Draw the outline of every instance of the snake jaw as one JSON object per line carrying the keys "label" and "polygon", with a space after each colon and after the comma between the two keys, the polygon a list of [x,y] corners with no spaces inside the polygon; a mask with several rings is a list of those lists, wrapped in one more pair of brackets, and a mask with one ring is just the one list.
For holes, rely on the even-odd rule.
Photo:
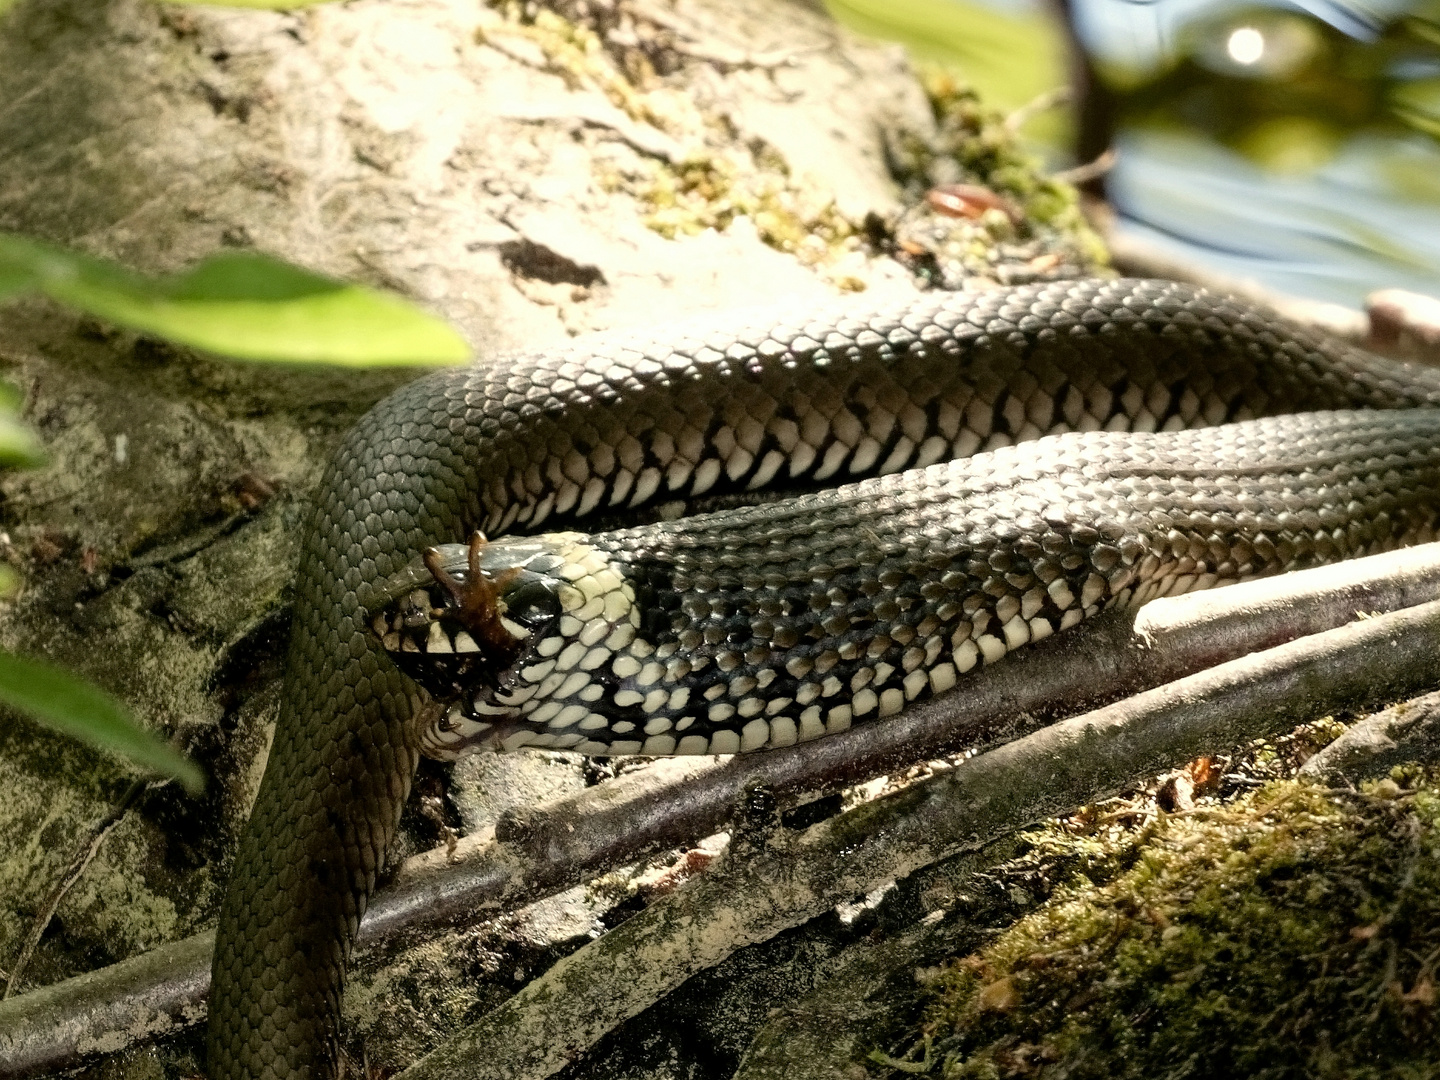
{"label": "snake jaw", "polygon": [[[508,750],[528,745],[576,748],[588,753],[638,752],[644,738],[631,739],[635,747],[615,750],[589,737],[601,724],[619,734],[640,729],[645,719],[632,702],[614,717],[598,712],[619,689],[613,667],[618,658],[621,672],[631,663],[627,649],[644,650],[642,605],[623,571],[583,536],[559,533],[489,542],[477,535],[467,546],[445,545],[431,549],[398,576],[387,594],[394,598],[373,627],[398,665],[439,703],[422,726],[421,747],[430,756],[449,760],[478,750]],[[475,651],[463,657],[449,645],[463,641]]]}
{"label": "snake jaw", "polygon": [[425,691],[432,703],[421,726],[423,751],[432,756],[450,760],[472,750],[504,748],[535,690],[522,677],[542,642],[551,641],[562,615],[584,599],[571,583],[559,575],[572,542],[568,534],[490,541],[477,532],[468,543],[432,546],[385,583],[379,592],[385,602],[369,625],[397,666]]}
{"label": "snake jaw", "polygon": [[482,532],[476,531],[471,537],[466,554],[468,574],[461,581],[445,565],[442,549],[435,547],[427,548],[421,558],[437,584],[447,592],[455,613],[461,623],[483,649],[488,649],[501,666],[508,666],[520,653],[523,641],[530,636],[530,630],[504,617],[508,608],[503,598],[503,591],[519,577],[521,569],[511,566],[492,578],[481,569],[481,555],[489,542]]}
{"label": "snake jaw", "polygon": [[501,553],[491,568],[483,565],[489,542],[477,532],[467,546],[443,545],[430,548],[395,575],[380,590],[385,603],[370,621],[370,627],[396,665],[443,707],[477,684],[493,684],[522,653],[532,630],[508,618],[504,593],[522,573],[519,567],[507,563],[508,554]]}

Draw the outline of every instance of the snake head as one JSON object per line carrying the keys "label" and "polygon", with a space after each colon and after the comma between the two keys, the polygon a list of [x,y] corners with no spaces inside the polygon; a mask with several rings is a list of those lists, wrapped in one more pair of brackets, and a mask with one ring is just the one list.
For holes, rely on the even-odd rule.
{"label": "snake head", "polygon": [[434,756],[450,759],[475,749],[508,749],[531,745],[605,752],[608,747],[589,738],[614,722],[616,734],[637,727],[634,704],[616,704],[618,670],[641,669],[627,649],[654,649],[636,640],[641,619],[633,587],[586,536],[569,532],[491,541],[476,536],[469,544],[433,547],[381,587],[382,607],[371,626],[396,664],[430,694],[433,706],[423,711],[421,749]]}
{"label": "snake head", "polygon": [[371,629],[396,664],[437,700],[444,702],[486,684],[499,684],[501,675],[523,654],[528,640],[545,632],[562,612],[557,593],[560,583],[547,575],[544,545],[521,539],[490,542],[477,532],[469,543],[432,546],[382,586],[383,605],[371,620]]}

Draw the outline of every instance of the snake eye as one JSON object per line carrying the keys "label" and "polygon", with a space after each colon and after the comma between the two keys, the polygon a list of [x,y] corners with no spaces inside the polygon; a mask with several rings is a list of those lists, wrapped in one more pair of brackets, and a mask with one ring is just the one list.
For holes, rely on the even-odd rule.
{"label": "snake eye", "polygon": [[517,581],[513,587],[502,594],[503,607],[502,618],[524,629],[526,636],[546,629],[561,613],[561,603],[555,592],[542,581],[531,578]]}

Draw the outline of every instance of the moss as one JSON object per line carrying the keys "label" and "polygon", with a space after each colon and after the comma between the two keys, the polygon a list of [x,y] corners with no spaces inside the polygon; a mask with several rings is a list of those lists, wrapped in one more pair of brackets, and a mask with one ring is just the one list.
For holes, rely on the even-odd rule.
{"label": "moss", "polygon": [[[923,249],[939,283],[958,288],[962,278],[992,276],[995,263],[1027,264],[1031,277],[1078,276],[1108,265],[1107,249],[1082,214],[1078,193],[1071,184],[1047,172],[1042,161],[1017,138],[1016,125],[1000,111],[984,106],[975,92],[942,68],[929,68],[920,73],[936,124],[933,132],[894,131],[889,138],[891,169],[917,210],[902,217],[895,230],[899,248],[912,254]],[[925,204],[926,191],[958,182],[986,189],[1006,202],[1008,212],[988,211],[976,218],[956,218],[930,213]],[[1004,280],[1020,280],[1013,272]]]}
{"label": "moss", "polygon": [[1018,201],[1027,216],[1040,225],[1068,227],[1084,223],[1078,217],[1078,198],[1072,185],[1054,179],[1045,172],[1039,159],[1020,143],[1003,113],[983,105],[975,91],[944,70],[930,69],[922,72],[922,82],[936,119],[937,133],[928,143],[912,144],[911,157],[899,170],[902,181],[934,182],[936,159],[949,159],[968,177]]}
{"label": "moss", "polygon": [[557,75],[573,90],[592,85],[601,90],[609,100],[633,119],[663,129],[667,126],[664,110],[657,108],[636,82],[644,79],[647,72],[622,72],[608,55],[601,39],[592,29],[548,9],[512,0],[502,0],[490,6],[504,19],[500,27],[482,27],[476,30],[476,42],[513,37],[528,40],[543,53],[548,70]]}
{"label": "moss", "polygon": [[[1109,261],[1102,242],[1084,219],[1074,187],[1045,173],[1039,160],[1024,150],[1000,113],[982,107],[975,94],[946,75],[932,72],[924,79],[936,122],[935,131],[921,133],[898,127],[886,133],[890,168],[913,207],[896,223],[879,227],[883,247],[886,233],[920,276],[932,276],[948,287],[959,287],[960,278],[990,276],[997,263],[1034,264],[1052,276],[1093,271]],[[851,220],[830,200],[795,180],[781,154],[760,142],[737,150],[731,138],[724,149],[697,151],[679,161],[656,165],[648,182],[631,188],[650,208],[645,224],[669,238],[696,234],[708,229],[724,230],[741,217],[750,219],[764,243],[820,268],[834,263],[877,233],[876,224]],[[977,185],[1002,196],[1014,211],[990,210],[975,219],[944,218],[927,207],[925,197],[930,188],[957,180]],[[932,274],[927,265],[931,257],[946,266]]]}
{"label": "moss", "polygon": [[[953,1080],[976,1077],[1341,1077],[1417,1077],[1434,1073],[1436,969],[1440,956],[1440,783],[1410,769],[1359,792],[1339,792],[1292,780],[1271,782],[1235,802],[1157,818],[1119,847],[1086,840],[1070,880],[1047,904],[982,950],[950,965],[933,985],[933,1001],[910,1063]],[[1067,844],[1062,836],[1041,834],[1036,846]]]}
{"label": "moss", "polygon": [[818,199],[792,180],[788,167],[773,149],[761,146],[758,153],[699,153],[654,173],[652,183],[641,195],[651,209],[643,221],[663,236],[695,235],[709,229],[724,231],[739,217],[749,218],[765,244],[814,265],[825,261],[857,233],[857,226],[841,215],[833,200]]}

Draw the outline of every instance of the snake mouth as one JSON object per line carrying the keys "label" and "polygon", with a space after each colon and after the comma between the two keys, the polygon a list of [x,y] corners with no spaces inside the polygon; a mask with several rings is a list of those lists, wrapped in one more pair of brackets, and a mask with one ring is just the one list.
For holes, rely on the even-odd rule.
{"label": "snake mouth", "polygon": [[571,645],[593,657],[610,655],[604,648],[628,646],[636,635],[634,592],[577,533],[488,541],[477,532],[469,543],[434,546],[381,586],[382,605],[369,626],[395,664],[430,696],[420,740],[425,753],[448,760],[478,750],[510,750],[527,745],[567,749],[587,741],[583,734],[563,729],[589,716],[577,703],[594,699],[601,683],[563,708],[554,701],[579,695],[571,669],[592,670],[595,664],[577,664]]}
{"label": "snake mouth", "polygon": [[467,545],[449,544],[432,547],[384,584],[381,595],[386,599],[369,626],[398,667],[436,699],[444,702],[487,682],[505,686],[501,673],[512,666],[535,634],[543,635],[560,615],[560,601],[555,592],[556,582],[549,577],[545,548],[532,542],[492,544],[477,532]]}
{"label": "snake mouth", "polygon": [[421,722],[421,746],[427,754],[449,760],[478,750],[511,750],[526,746],[598,753],[639,752],[640,740],[629,748],[625,736],[644,724],[643,710],[620,689],[616,669],[639,668],[627,651],[639,647],[640,609],[633,586],[610,560],[578,534],[559,533],[490,542],[477,534],[468,545],[437,545],[385,583],[382,593],[388,600],[371,621],[371,629],[398,667],[428,693],[432,703]]}

